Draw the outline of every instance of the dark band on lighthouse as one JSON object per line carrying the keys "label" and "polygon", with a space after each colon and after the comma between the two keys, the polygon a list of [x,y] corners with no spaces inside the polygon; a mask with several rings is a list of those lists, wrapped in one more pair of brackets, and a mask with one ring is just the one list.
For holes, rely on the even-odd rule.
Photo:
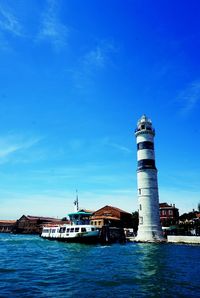
{"label": "dark band on lighthouse", "polygon": [[151,149],[154,150],[154,144],[152,142],[148,141],[143,141],[145,142],[141,142],[137,144],[137,150],[147,149]]}
{"label": "dark band on lighthouse", "polygon": [[139,160],[137,165],[137,169],[139,170],[148,169],[156,169],[155,164],[155,160],[151,159],[141,159],[143,160]]}

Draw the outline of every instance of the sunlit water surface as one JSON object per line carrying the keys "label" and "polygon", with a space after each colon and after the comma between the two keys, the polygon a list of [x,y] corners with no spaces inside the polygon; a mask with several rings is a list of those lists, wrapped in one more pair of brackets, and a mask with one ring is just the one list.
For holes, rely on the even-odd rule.
{"label": "sunlit water surface", "polygon": [[37,236],[21,235],[0,234],[0,297],[76,297],[171,297],[200,297],[200,246],[185,245],[157,244],[143,244],[131,243],[124,245],[101,246],[97,245],[70,244],[53,241],[44,240]]}

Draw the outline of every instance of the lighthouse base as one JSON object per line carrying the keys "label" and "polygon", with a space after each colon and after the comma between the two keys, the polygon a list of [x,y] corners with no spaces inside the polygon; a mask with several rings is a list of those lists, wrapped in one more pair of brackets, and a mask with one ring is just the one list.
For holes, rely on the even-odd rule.
{"label": "lighthouse base", "polygon": [[135,241],[140,242],[166,242],[166,240],[163,236],[162,229],[160,231],[157,226],[156,228],[150,227],[146,227],[142,226],[142,230],[139,225],[138,233],[135,239]]}

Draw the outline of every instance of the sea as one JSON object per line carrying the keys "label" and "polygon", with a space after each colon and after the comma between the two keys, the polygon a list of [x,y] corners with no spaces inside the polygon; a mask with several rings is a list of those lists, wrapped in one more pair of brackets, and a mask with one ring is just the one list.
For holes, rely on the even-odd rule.
{"label": "sea", "polygon": [[41,239],[39,236],[29,235],[0,234],[0,298],[17,297],[39,298],[48,297],[90,297],[94,298],[123,297],[196,297],[200,297],[200,246],[196,245],[158,244],[137,243],[115,244],[106,246],[69,243],[63,243]]}

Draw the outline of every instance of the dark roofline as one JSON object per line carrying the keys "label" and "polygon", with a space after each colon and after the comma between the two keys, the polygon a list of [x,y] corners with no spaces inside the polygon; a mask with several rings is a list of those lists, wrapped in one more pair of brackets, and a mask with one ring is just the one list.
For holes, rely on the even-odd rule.
{"label": "dark roofline", "polygon": [[19,219],[19,220],[23,217],[27,218],[25,219],[30,219],[31,220],[32,219],[41,220],[60,221],[60,219],[50,217],[38,216],[26,215],[22,215]]}

